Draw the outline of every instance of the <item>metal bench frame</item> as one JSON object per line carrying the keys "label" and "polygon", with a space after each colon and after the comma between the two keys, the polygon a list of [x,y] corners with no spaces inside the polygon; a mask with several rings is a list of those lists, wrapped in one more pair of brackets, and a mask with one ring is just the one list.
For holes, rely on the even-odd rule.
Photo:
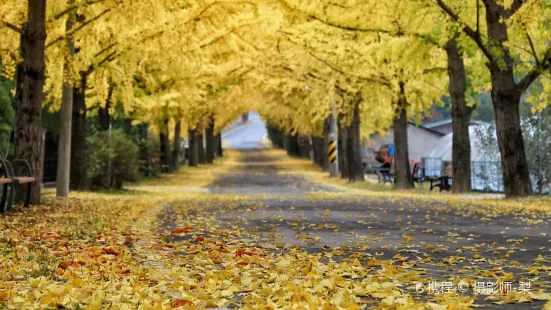
{"label": "metal bench frame", "polygon": [[431,191],[436,187],[440,188],[440,192],[445,191],[443,190],[450,191],[451,187],[450,182],[449,182],[452,178],[448,176],[440,176],[438,177],[429,177],[428,179],[430,182],[430,191]]}
{"label": "metal bench frame", "polygon": [[[14,165],[25,168],[27,176],[15,176],[14,170],[12,164],[8,161],[2,159],[0,153],[0,177],[3,179],[9,179],[10,181],[3,184],[2,197],[0,203],[0,212],[8,211],[8,212],[12,210],[14,197],[15,186],[27,184],[27,190],[25,194],[24,206],[26,209],[29,205],[32,192],[32,187],[33,183],[36,183],[36,179],[33,175],[31,165],[24,159],[16,159],[12,161]],[[5,207],[7,202],[7,208]]]}

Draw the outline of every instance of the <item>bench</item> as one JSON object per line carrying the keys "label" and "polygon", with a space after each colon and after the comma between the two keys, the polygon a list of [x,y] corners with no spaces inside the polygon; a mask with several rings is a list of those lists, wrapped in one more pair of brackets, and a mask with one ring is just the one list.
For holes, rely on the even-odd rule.
{"label": "bench", "polygon": [[[0,212],[11,211],[13,205],[15,185],[23,185],[27,184],[27,190],[24,199],[24,207],[28,207],[30,201],[32,190],[32,185],[36,182],[36,178],[32,176],[32,168],[26,160],[22,159],[17,159],[13,160],[13,166],[10,162],[3,159],[0,153],[0,184],[3,188],[0,204]],[[26,175],[15,175],[13,167],[14,166],[21,169],[26,170]]]}
{"label": "bench", "polygon": [[395,174],[391,173],[391,168],[380,167],[378,168],[374,168],[373,170],[376,175],[377,175],[378,179],[378,183],[384,182],[383,183],[383,184],[390,183],[394,183],[394,175]]}
{"label": "bench", "polygon": [[430,191],[432,191],[435,187],[439,187],[441,193],[443,190],[450,191],[451,187],[451,183],[449,182],[453,179],[452,178],[448,176],[437,176],[439,177],[433,176],[435,177],[427,177],[430,182]]}

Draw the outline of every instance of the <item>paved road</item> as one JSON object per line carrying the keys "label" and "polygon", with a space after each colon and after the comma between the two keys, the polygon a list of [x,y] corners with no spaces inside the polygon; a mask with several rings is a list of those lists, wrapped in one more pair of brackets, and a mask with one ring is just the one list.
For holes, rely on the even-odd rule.
{"label": "paved road", "polygon": [[[265,149],[259,148],[262,133],[258,127],[262,125],[261,121],[253,115],[253,123],[249,127],[233,133],[226,138],[241,154],[240,158],[241,164],[221,175],[209,186],[210,198],[197,200],[196,204],[204,204],[210,220],[214,217],[218,231],[240,231],[240,238],[249,238],[252,242],[276,245],[280,247],[297,246],[311,253],[327,253],[329,259],[337,261],[354,256],[366,260],[376,257],[382,260],[393,260],[399,264],[408,263],[411,269],[424,274],[420,280],[425,286],[430,281],[451,281],[468,277],[477,281],[495,282],[507,273],[512,273],[517,282],[512,284],[513,289],[518,288],[519,281],[532,283],[530,290],[551,292],[551,250],[551,218],[543,213],[525,212],[502,214],[483,206],[473,206],[466,202],[460,205],[446,205],[441,203],[357,194],[348,194],[334,188],[309,182],[291,171],[291,167],[283,165],[276,158],[270,157]],[[484,309],[542,309],[543,302],[509,305],[494,305],[484,296],[478,296],[477,302]],[[176,227],[177,218],[170,215],[170,209],[167,209],[165,225],[169,228]],[[186,220],[198,223],[207,220],[204,215],[188,214]],[[420,299],[432,298],[424,294],[418,294],[410,288],[410,293]]]}

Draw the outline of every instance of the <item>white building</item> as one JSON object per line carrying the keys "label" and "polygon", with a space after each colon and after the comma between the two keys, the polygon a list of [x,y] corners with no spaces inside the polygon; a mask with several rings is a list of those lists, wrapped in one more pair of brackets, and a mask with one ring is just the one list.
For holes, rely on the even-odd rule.
{"label": "white building", "polygon": [[[482,191],[503,191],[503,187],[501,167],[501,163],[498,157],[500,153],[496,150],[486,150],[483,146],[478,135],[476,134],[477,130],[488,131],[488,125],[471,125],[469,129],[471,145],[471,173],[472,189]],[[427,175],[438,176],[444,171],[450,171],[451,167],[446,169],[444,168],[452,163],[453,132],[440,138],[432,148],[428,149],[423,156],[425,158],[423,162],[425,170]]]}
{"label": "white building", "polygon": [[[408,139],[409,159],[417,162],[421,162],[422,158],[426,156],[427,150],[433,149],[444,135],[440,132],[415,125],[415,123],[408,123]],[[369,141],[365,141],[364,151],[362,155],[364,164],[377,167],[382,165],[375,160],[375,153],[379,150],[382,145],[389,144],[394,144],[393,128],[391,128],[383,135],[375,134],[370,136]]]}

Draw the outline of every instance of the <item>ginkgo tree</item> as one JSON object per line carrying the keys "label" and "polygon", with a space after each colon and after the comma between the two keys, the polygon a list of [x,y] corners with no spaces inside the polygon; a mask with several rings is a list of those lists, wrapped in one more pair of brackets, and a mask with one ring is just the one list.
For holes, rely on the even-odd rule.
{"label": "ginkgo tree", "polygon": [[[454,129],[452,155],[454,183],[453,192],[465,192],[471,190],[469,120],[476,103],[468,101],[466,94],[468,86],[472,93],[476,91],[473,83],[468,83],[465,65],[463,59],[465,40],[462,41],[460,47],[457,27],[450,27],[443,22],[435,23],[433,14],[438,14],[427,8],[426,4],[400,1],[366,1],[349,6],[344,3],[327,3],[316,5],[302,1],[294,1],[289,4],[300,10],[309,17],[325,24],[355,33],[371,33],[389,37],[415,39],[426,44],[446,51],[448,62],[449,89],[452,105],[452,121]],[[475,68],[481,63],[471,61],[472,65],[469,69]],[[385,128],[384,124],[378,128]],[[416,55],[410,55],[414,59]]]}
{"label": "ginkgo tree", "polygon": [[[541,78],[542,74],[548,76],[551,65],[551,41],[545,34],[549,21],[551,6],[546,0],[513,0],[509,1],[487,0],[464,2],[437,0],[428,0],[424,3],[443,13],[441,19],[455,24],[485,57],[490,76],[488,83],[491,87],[491,94],[495,112],[497,134],[501,156],[505,195],[510,197],[531,195],[532,191],[521,128],[519,106],[522,97],[537,79],[542,82],[544,89],[538,96],[548,97],[549,90],[548,78]],[[541,108],[541,103],[549,100],[539,100],[535,108]]]}
{"label": "ginkgo tree", "polygon": [[[26,135],[33,147],[25,147],[22,130],[16,130],[19,149],[26,149],[20,155],[30,160],[35,171],[39,172],[38,142],[40,138],[38,132],[44,82],[49,99],[60,102],[53,107],[60,106],[62,95],[70,95],[69,87],[77,88],[73,95],[73,129],[77,134],[72,135],[72,182],[76,182],[78,188],[86,188],[84,172],[78,175],[78,169],[85,169],[84,159],[81,155],[85,155],[85,130],[86,110],[92,105],[99,105],[104,111],[108,100],[121,97],[127,107],[132,104],[132,85],[134,77],[143,69],[143,64],[154,62],[165,69],[176,65],[172,61],[183,54],[191,54],[186,60],[197,65],[208,64],[220,51],[219,46],[225,45],[239,53],[240,46],[234,39],[260,33],[253,25],[261,22],[266,25],[259,16],[261,7],[271,10],[268,3],[247,3],[227,1],[194,1],[182,6],[176,1],[159,1],[152,3],[144,1],[53,1],[40,3],[30,0],[28,8],[15,0],[2,4],[2,34],[7,33],[8,43],[2,46],[2,57],[10,56],[14,64],[21,63],[22,72],[29,72],[24,67],[35,61],[33,72],[38,70],[42,82],[32,83],[33,102],[31,110],[18,110],[32,112],[32,124],[24,120],[18,123],[29,127],[25,130],[31,135]],[[26,35],[36,35],[45,41],[33,40],[29,43],[41,45],[28,48],[21,46],[23,54],[18,56],[19,42],[17,32],[23,40]],[[191,67],[180,60],[178,68]],[[40,194],[37,189],[33,201],[38,202]],[[181,73],[174,69],[171,75],[176,76]],[[83,101],[92,95],[92,100]],[[50,38],[46,41],[46,30]],[[25,50],[33,55],[25,55]],[[29,23],[25,23],[28,14]],[[16,78],[23,78],[20,73]]]}
{"label": "ginkgo tree", "polygon": [[[348,98],[354,98],[354,94],[358,93],[358,100],[363,101],[362,110],[369,111],[372,105],[382,114],[371,116],[381,124],[381,119],[394,123],[394,131],[397,148],[396,168],[397,176],[396,187],[407,188],[412,186],[409,166],[407,140],[407,111],[414,115],[419,115],[425,111],[445,93],[445,55],[440,49],[436,49],[416,37],[397,38],[387,34],[380,35],[375,32],[351,32],[345,27],[339,27],[314,19],[307,27],[299,30],[300,39],[289,39],[310,51],[313,57],[339,74],[341,87],[350,89],[344,92]],[[287,2],[289,12],[309,17],[309,10],[328,9],[322,5],[317,5],[298,2]],[[370,119],[363,119],[362,123],[370,123]],[[387,110],[379,110],[382,105]],[[369,112],[362,115],[369,116]]]}

